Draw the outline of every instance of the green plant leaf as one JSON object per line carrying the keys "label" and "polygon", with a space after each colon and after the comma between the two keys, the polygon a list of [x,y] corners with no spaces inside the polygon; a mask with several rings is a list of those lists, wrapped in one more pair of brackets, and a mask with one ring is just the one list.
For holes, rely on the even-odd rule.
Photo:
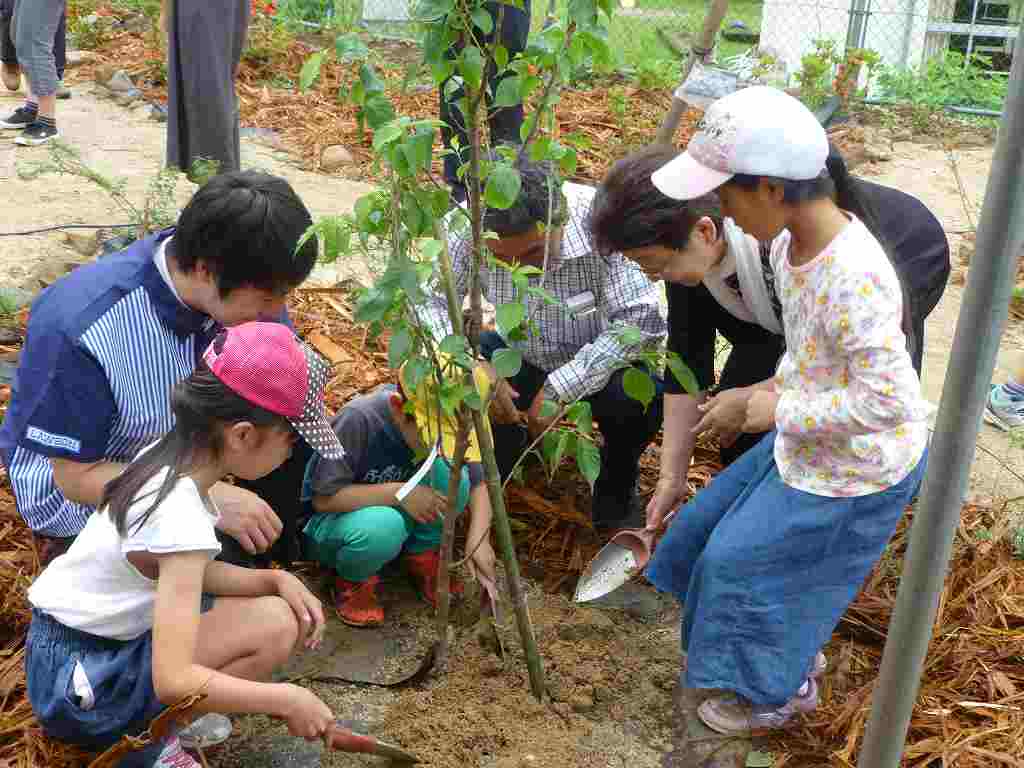
{"label": "green plant leaf", "polygon": [[439,351],[445,354],[454,355],[464,351],[466,344],[466,339],[462,335],[454,334],[446,336],[439,346]]}
{"label": "green plant leaf", "polygon": [[576,460],[578,468],[588,482],[592,493],[593,492],[594,484],[600,473],[600,452],[597,446],[589,440],[585,439],[579,439],[576,448]]}
{"label": "green plant leaf", "polygon": [[568,430],[562,429],[552,429],[551,433],[557,434],[558,437],[555,443],[554,450],[550,458],[550,473],[552,477],[559,467],[565,454],[572,436]]}
{"label": "green plant leaf", "polygon": [[361,83],[367,94],[380,93],[384,93],[386,87],[384,82],[378,75],[375,68],[371,65],[367,63],[362,63],[359,74]]}
{"label": "green plant leaf", "polygon": [[549,305],[554,305],[559,303],[557,297],[548,291],[538,286],[531,286],[526,289],[529,294],[539,298]]}
{"label": "green plant leaf", "polygon": [[700,392],[699,384],[695,375],[691,369],[685,364],[677,353],[671,352],[666,355],[666,364],[678,382],[688,394],[695,396]]}
{"label": "green plant leaf", "polygon": [[344,62],[348,62],[365,59],[369,56],[369,49],[356,34],[339,35],[335,42],[335,49],[338,60]]}
{"label": "green plant leaf", "polygon": [[408,360],[406,364],[404,377],[407,384],[414,390],[424,381],[431,371],[431,364],[429,360],[422,356],[414,356]]}
{"label": "green plant leaf", "polygon": [[511,75],[502,79],[498,84],[493,104],[494,108],[515,106],[521,103],[521,97],[522,79],[517,75]]}
{"label": "green plant leaf", "polygon": [[380,151],[386,146],[398,140],[403,134],[403,128],[397,122],[393,121],[381,126],[375,130],[373,141],[373,146],[376,151]]}
{"label": "green plant leaf", "polygon": [[545,399],[542,404],[540,411],[540,417],[545,420],[553,418],[558,414],[559,408],[553,401]]}
{"label": "green plant leaf", "polygon": [[627,396],[641,403],[645,410],[653,400],[656,394],[655,384],[651,376],[637,368],[631,367],[625,373],[623,380],[623,387]]}
{"label": "green plant leaf", "polygon": [[496,309],[496,319],[499,329],[504,332],[509,332],[520,325],[526,317],[526,310],[524,305],[518,301],[500,305]]}
{"label": "green plant leaf", "polygon": [[395,370],[399,368],[412,349],[413,339],[411,334],[408,328],[403,326],[399,328],[392,334],[388,349],[388,357],[389,367]]}
{"label": "green plant leaf", "polygon": [[355,319],[357,323],[369,323],[381,321],[393,305],[394,298],[394,289],[386,290],[375,286],[362,294],[356,304]]}
{"label": "green plant leaf", "polygon": [[571,406],[567,411],[566,416],[576,424],[578,430],[584,435],[588,435],[592,434],[593,424],[592,410],[590,403],[586,401],[578,401]]}
{"label": "green plant leaf", "polygon": [[521,184],[520,175],[516,169],[507,165],[497,165],[492,170],[487,179],[484,195],[485,203],[492,208],[503,209],[508,209],[515,203],[519,195]]}
{"label": "green plant leaf", "polygon": [[503,70],[508,66],[509,60],[509,50],[504,46],[499,44],[495,46],[493,53],[494,59],[497,69],[499,72]]}
{"label": "green plant leaf", "polygon": [[362,113],[371,129],[376,130],[381,126],[386,124],[395,118],[395,111],[392,103],[388,97],[382,94],[372,94],[366,100],[362,108]]}
{"label": "green plant leaf", "polygon": [[454,10],[455,6],[455,0],[418,0],[414,7],[413,14],[415,19],[422,21],[433,21],[439,19]]}
{"label": "green plant leaf", "polygon": [[420,251],[425,257],[431,261],[436,261],[439,257],[443,248],[443,244],[439,241],[435,239],[428,239],[420,242]]}
{"label": "green plant leaf", "polygon": [[478,28],[485,36],[491,34],[494,29],[494,21],[490,13],[483,7],[479,7],[472,12],[471,16],[474,26]]}
{"label": "green plant leaf", "polygon": [[464,49],[459,57],[458,69],[465,80],[468,86],[475,90],[479,89],[482,82],[484,66],[484,59],[481,50],[474,46],[469,46]]}
{"label": "green plant leaf", "polygon": [[491,362],[497,374],[503,378],[511,378],[518,374],[522,366],[522,356],[519,350],[511,348],[504,348],[494,352]]}
{"label": "green plant leaf", "polygon": [[305,92],[312,86],[319,77],[325,55],[324,51],[320,51],[310,56],[304,63],[300,71],[299,82],[300,91]]}

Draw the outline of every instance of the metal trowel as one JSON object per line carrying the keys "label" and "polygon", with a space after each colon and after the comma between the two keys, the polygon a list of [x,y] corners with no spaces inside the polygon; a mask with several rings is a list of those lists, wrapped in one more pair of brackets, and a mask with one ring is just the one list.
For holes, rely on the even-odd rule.
{"label": "metal trowel", "polygon": [[604,596],[624,585],[647,565],[653,551],[655,538],[666,528],[679,509],[665,516],[658,529],[644,528],[622,530],[615,534],[590,562],[582,573],[577,585],[574,598],[575,602],[589,602]]}

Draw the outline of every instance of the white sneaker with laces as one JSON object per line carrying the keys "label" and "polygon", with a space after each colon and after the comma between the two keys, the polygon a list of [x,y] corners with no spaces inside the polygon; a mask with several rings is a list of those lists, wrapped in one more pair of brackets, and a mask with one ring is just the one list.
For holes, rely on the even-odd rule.
{"label": "white sneaker with laces", "polygon": [[1024,426],[1024,400],[1007,393],[1004,387],[999,385],[993,385],[983,415],[986,422],[1004,431],[1010,431]]}

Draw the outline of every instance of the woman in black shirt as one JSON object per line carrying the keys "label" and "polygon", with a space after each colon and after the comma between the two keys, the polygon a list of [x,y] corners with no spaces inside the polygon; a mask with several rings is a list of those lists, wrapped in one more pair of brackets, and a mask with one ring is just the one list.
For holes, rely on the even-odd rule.
{"label": "woman in black shirt", "polygon": [[[713,195],[694,201],[678,201],[661,194],[650,181],[651,174],[679,154],[674,148],[653,146],[633,154],[616,163],[599,188],[591,209],[590,226],[596,249],[603,254],[618,252],[637,262],[652,279],[665,279],[669,314],[668,350],[679,355],[696,376],[700,395],[687,395],[673,375],[665,376],[664,434],[659,485],[648,507],[648,521],[655,525],[666,512],[676,507],[686,491],[686,476],[697,433],[710,428],[719,435],[722,462],[729,464],[764,436],[740,433],[750,387],[773,377],[785,345],[779,304],[769,258],[770,243],[759,243],[722,216]],[[914,367],[921,373],[924,321],[942,297],[950,273],[949,245],[940,223],[921,201],[903,192],[850,176],[840,153],[832,146],[827,162],[838,206],[860,218],[889,253],[904,288],[904,330]],[[717,334],[721,334],[732,347],[719,378],[712,407],[703,406],[713,385]]]}

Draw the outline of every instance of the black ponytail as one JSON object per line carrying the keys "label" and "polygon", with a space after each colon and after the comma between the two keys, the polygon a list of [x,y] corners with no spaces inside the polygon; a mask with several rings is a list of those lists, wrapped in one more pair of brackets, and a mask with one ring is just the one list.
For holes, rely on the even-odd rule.
{"label": "black ponytail", "polygon": [[[134,525],[132,532],[138,531],[170,493],[181,478],[197,468],[199,462],[218,459],[223,448],[223,427],[246,420],[257,427],[291,428],[286,419],[249,402],[227,387],[204,367],[173,386],[171,394],[171,408],[175,418],[175,427],[151,448],[130,464],[123,473],[106,484],[101,503],[121,536],[128,535],[128,514],[133,505],[151,496],[153,500]],[[144,487],[166,467],[167,475],[157,490],[140,495]]]}
{"label": "black ponytail", "polygon": [[902,329],[906,337],[908,350],[915,350],[916,342],[912,317],[910,297],[906,282],[902,275],[891,244],[881,225],[881,219],[877,208],[871,200],[861,192],[855,179],[851,175],[839,149],[829,141],[829,154],[825,165],[835,185],[836,202],[839,207],[854,214],[866,227],[878,241],[893,267],[901,286],[902,298]]}

